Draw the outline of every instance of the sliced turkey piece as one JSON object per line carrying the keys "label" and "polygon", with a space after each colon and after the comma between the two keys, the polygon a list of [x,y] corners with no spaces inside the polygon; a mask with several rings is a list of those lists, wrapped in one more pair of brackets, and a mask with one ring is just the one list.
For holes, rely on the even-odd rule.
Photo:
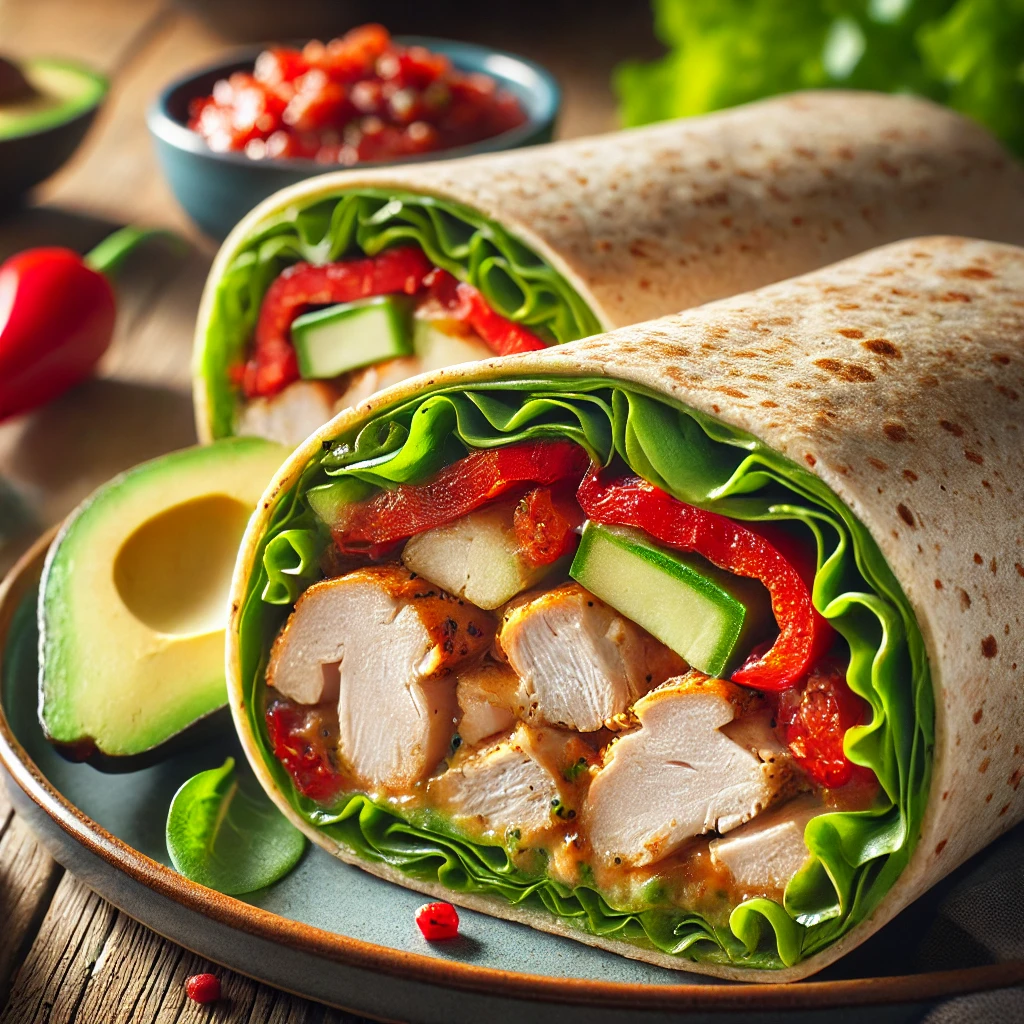
{"label": "sliced turkey piece", "polygon": [[309,704],[337,698],[339,717],[339,753],[355,775],[373,786],[404,787],[421,780],[434,770],[447,752],[458,716],[454,669],[481,654],[493,640],[494,622],[486,613],[430,585],[397,565],[368,567],[312,585],[302,596],[272,649],[267,675],[268,684],[296,702]]}
{"label": "sliced turkey piece", "polygon": [[518,498],[493,503],[441,526],[413,536],[406,544],[402,554],[402,560],[406,567],[484,609],[496,609],[537,582],[550,570],[552,566],[532,567],[521,556],[512,521]]}
{"label": "sliced turkey piece", "polygon": [[804,841],[804,830],[807,822],[827,809],[818,798],[804,794],[762,814],[726,835],[712,840],[709,845],[712,862],[727,868],[739,888],[761,892],[775,890],[781,892],[810,856]]}
{"label": "sliced turkey piece", "polygon": [[458,732],[463,744],[471,747],[498,732],[509,732],[515,726],[517,715],[525,711],[523,703],[524,694],[519,678],[507,664],[489,660],[471,665],[458,673],[456,694],[461,716],[458,725]]}
{"label": "sliced turkey piece", "polygon": [[685,662],[651,635],[574,582],[545,593],[524,595],[505,610],[497,644],[523,682],[529,698],[528,718],[585,732],[596,731],[615,716],[623,714],[636,699],[668,678],[686,670]]}
{"label": "sliced turkey piece", "polygon": [[578,759],[584,749],[579,738],[559,730],[531,727],[520,724],[511,736],[454,761],[448,771],[430,782],[428,791],[432,804],[446,811],[464,826],[502,835],[510,829],[518,829],[523,837],[551,828],[561,822],[557,812],[569,813],[561,801],[569,791],[561,773]]}
{"label": "sliced turkey piece", "polygon": [[640,728],[623,735],[607,747],[604,763],[592,781],[585,810],[585,828],[596,856],[642,866],[664,858],[694,837],[713,831],[727,833],[799,787],[800,776],[772,733],[770,718],[759,705],[760,698],[753,692],[691,670],[686,676],[669,681],[637,702],[634,709]]}
{"label": "sliced turkey piece", "polygon": [[240,411],[234,431],[239,435],[256,436],[295,446],[333,417],[335,410],[335,391],[330,384],[320,381],[299,380],[290,384],[278,394],[270,397],[259,397],[248,400]]}

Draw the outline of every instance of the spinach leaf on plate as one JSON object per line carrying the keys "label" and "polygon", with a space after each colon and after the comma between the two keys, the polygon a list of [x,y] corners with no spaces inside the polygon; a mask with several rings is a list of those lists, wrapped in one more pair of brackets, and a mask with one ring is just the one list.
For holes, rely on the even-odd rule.
{"label": "spinach leaf on plate", "polygon": [[295,866],[304,851],[306,839],[280,812],[262,791],[250,792],[240,787],[234,768],[234,759],[229,757],[221,767],[199,773],[184,783],[173,798],[168,815],[166,830],[167,849],[175,868],[189,879],[226,894],[237,895],[263,888],[284,876]]}

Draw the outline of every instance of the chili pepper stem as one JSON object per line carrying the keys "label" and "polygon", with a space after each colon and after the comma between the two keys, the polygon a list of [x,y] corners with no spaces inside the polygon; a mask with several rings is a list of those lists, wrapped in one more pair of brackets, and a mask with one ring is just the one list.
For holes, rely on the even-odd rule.
{"label": "chili pepper stem", "polygon": [[103,274],[109,278],[113,278],[126,258],[137,246],[154,237],[168,238],[183,245],[177,235],[165,229],[143,229],[129,225],[116,231],[104,239],[84,257],[84,262],[92,269]]}

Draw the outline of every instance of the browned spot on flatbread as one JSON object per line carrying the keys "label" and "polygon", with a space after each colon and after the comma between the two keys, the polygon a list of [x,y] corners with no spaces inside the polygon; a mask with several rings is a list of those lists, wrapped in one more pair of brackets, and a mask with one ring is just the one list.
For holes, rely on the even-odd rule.
{"label": "browned spot on flatbread", "polygon": [[939,423],[940,427],[950,433],[957,437],[963,436],[964,430],[962,426],[958,423],[946,420],[940,420]]}
{"label": "browned spot on flatbread", "polygon": [[762,407],[769,408],[778,408],[779,406],[777,402],[770,400],[765,399],[760,403]]}
{"label": "browned spot on flatbread", "polygon": [[983,715],[983,708],[979,708],[972,714],[972,720],[976,725],[979,724],[982,719]]}
{"label": "browned spot on flatbread", "polygon": [[962,611],[967,611],[971,605],[971,599],[969,594],[963,588],[957,588],[958,595]]}
{"label": "browned spot on flatbread", "polygon": [[975,464],[980,465],[984,463],[984,457],[979,453],[969,449],[964,449],[964,455],[967,460]]}
{"label": "browned spot on flatbread", "polygon": [[915,482],[919,479],[917,474],[913,471],[909,469],[904,469],[903,474],[904,478],[911,482]]}
{"label": "browned spot on flatbread", "polygon": [[888,464],[881,460],[874,457],[869,456],[866,460],[872,467],[881,472],[884,472],[888,470]]}
{"label": "browned spot on flatbread", "polygon": [[903,503],[899,503],[896,507],[898,514],[905,523],[912,528],[916,527],[914,516],[911,510]]}
{"label": "browned spot on flatbread", "polygon": [[975,564],[982,565],[984,562],[984,560],[980,553],[975,552],[973,555],[973,560]]}
{"label": "browned spot on flatbread", "polygon": [[887,358],[898,359],[902,359],[902,353],[896,345],[887,339],[882,338],[868,339],[862,343],[863,347],[877,355]]}
{"label": "browned spot on flatbread", "polygon": [[716,388],[716,390],[731,397],[743,399],[750,397],[740,389],[724,385]]}
{"label": "browned spot on flatbread", "polygon": [[947,840],[943,839],[936,845],[935,850],[936,855],[941,854],[944,848],[947,844]]}
{"label": "browned spot on flatbread", "polygon": [[973,266],[962,269],[956,272],[957,276],[971,280],[981,280],[994,278],[994,274],[990,271],[982,267]]}
{"label": "browned spot on flatbread", "polygon": [[1007,354],[1001,353],[994,353],[991,358],[994,363],[1004,366],[1009,364],[1010,358]]}
{"label": "browned spot on flatbread", "polygon": [[949,291],[939,297],[939,301],[946,302],[959,302],[968,303],[972,301],[972,297],[966,293],[955,291]]}
{"label": "browned spot on flatbread", "polygon": [[804,457],[808,465],[813,468],[816,464],[817,460],[812,454],[806,453]]}
{"label": "browned spot on flatbread", "polygon": [[990,766],[990,757],[985,757],[979,765],[978,770],[980,774],[985,774]]}
{"label": "browned spot on flatbread", "polygon": [[982,639],[981,644],[982,655],[986,658],[994,658],[998,652],[998,646],[995,637],[991,634]]}
{"label": "browned spot on flatbread", "polygon": [[1018,788],[1022,778],[1024,778],[1024,765],[1015,769],[1008,779],[1008,784],[1015,790]]}
{"label": "browned spot on flatbread", "polygon": [[868,369],[856,363],[842,361],[830,358],[814,360],[814,365],[832,374],[845,382],[856,383],[865,383],[875,381],[875,375]]}
{"label": "browned spot on flatbread", "polygon": [[885,422],[882,428],[883,432],[888,439],[896,443],[906,442],[910,437],[908,430],[904,425],[896,422]]}
{"label": "browned spot on flatbread", "polygon": [[934,581],[934,586],[936,590],[943,590],[943,584],[940,579],[936,578]]}
{"label": "browned spot on flatbread", "polygon": [[859,339],[864,337],[864,333],[862,330],[853,328],[847,328],[843,329],[839,329],[838,333],[848,338],[855,339]]}
{"label": "browned spot on flatbread", "polygon": [[1011,401],[1017,401],[1019,398],[1019,393],[1014,389],[1005,385],[996,385],[996,391]]}
{"label": "browned spot on flatbread", "polygon": [[1024,579],[1024,565],[1019,562],[1015,562],[1015,568],[1018,574]]}
{"label": "browned spot on flatbread", "polygon": [[992,798],[994,797],[994,793],[991,792],[987,794],[985,798],[985,802],[987,803],[991,802]]}

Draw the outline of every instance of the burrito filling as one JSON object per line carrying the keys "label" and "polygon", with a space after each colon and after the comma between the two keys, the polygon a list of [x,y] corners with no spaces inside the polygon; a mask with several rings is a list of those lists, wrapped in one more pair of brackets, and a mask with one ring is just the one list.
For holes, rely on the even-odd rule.
{"label": "burrito filling", "polygon": [[904,596],[867,532],[822,482],[745,434],[625,383],[528,381],[436,391],[398,405],[325,446],[275,512],[241,622],[243,672],[254,688],[249,710],[266,761],[296,811],[356,854],[458,892],[490,895],[545,910],[572,927],[694,959],[772,967],[791,964],[824,947],[872,910],[907,860],[922,814],[932,729],[931,694],[920,635]]}
{"label": "burrito filling", "polygon": [[295,445],[339,411],[400,380],[449,365],[544,347],[595,333],[600,327],[592,312],[566,281],[540,257],[494,222],[459,204],[412,193],[353,188],[275,217],[241,242],[215,293],[215,310],[198,353],[214,437],[248,433]]}

